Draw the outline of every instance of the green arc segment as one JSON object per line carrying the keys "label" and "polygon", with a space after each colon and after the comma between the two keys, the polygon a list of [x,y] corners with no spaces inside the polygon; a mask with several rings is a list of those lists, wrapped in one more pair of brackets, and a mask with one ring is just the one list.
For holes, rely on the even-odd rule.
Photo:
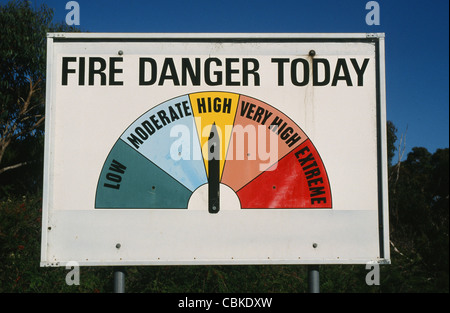
{"label": "green arc segment", "polygon": [[144,157],[120,139],[119,139],[114,146],[107,158],[101,173],[97,188],[95,208],[161,208],[186,209],[192,192],[169,175],[153,163]]}

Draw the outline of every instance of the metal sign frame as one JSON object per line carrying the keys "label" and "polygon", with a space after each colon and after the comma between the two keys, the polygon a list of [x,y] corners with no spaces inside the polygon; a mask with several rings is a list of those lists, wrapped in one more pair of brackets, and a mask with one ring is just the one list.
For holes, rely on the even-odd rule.
{"label": "metal sign frame", "polygon": [[[321,34],[145,34],[100,33],[49,33],[47,40],[46,108],[41,266],[63,266],[72,260],[82,265],[182,265],[217,264],[341,264],[390,263],[386,129],[385,55],[384,34],[349,33]],[[270,48],[260,54],[281,56],[279,45],[302,46],[288,51],[288,55],[313,58],[321,53],[321,46],[329,48],[339,56],[345,56],[347,46],[358,46],[352,52],[361,50],[373,51],[370,73],[375,75],[368,80],[373,83],[374,107],[370,108],[375,116],[376,126],[371,139],[376,161],[371,164],[376,181],[371,194],[376,196],[370,205],[374,209],[310,208],[299,210],[280,209],[277,214],[270,210],[243,210],[245,216],[259,214],[264,217],[251,225],[251,217],[245,217],[240,226],[235,224],[236,213],[205,212],[189,208],[191,213],[203,220],[216,219],[203,231],[202,225],[183,215],[173,217],[170,210],[147,214],[145,209],[95,209],[91,195],[75,188],[84,184],[83,175],[89,176],[89,169],[79,168],[90,159],[86,156],[78,164],[75,157],[64,166],[64,156],[91,153],[75,146],[84,143],[76,140],[77,125],[95,128],[84,124],[82,117],[87,112],[77,112],[72,104],[95,100],[94,106],[103,95],[109,100],[116,94],[115,88],[128,88],[126,68],[108,64],[111,76],[104,76],[110,86],[96,87],[99,78],[92,78],[92,87],[88,74],[82,69],[89,61],[80,57],[125,57],[129,54],[148,56],[146,45],[161,45],[160,56],[187,54],[194,58],[199,49],[188,50],[196,44],[209,48],[225,58],[232,44],[244,48],[244,52],[237,51],[236,55],[249,55],[261,46]],[[156,106],[171,98],[203,92],[217,92],[244,95],[267,102],[271,106],[273,101],[245,86],[185,86],[156,96],[151,105]],[[212,252],[212,240],[206,238],[204,248],[174,241],[179,240],[200,240],[216,229],[222,237],[215,239],[221,252]],[[174,232],[166,233],[152,220],[154,216],[184,233],[173,239]],[[101,136],[106,132],[100,129],[109,123],[98,122],[99,142],[108,141],[109,149],[114,142]],[[301,224],[310,234],[298,230],[295,225],[285,226],[286,221],[302,220]],[[128,119],[117,126],[116,139],[132,121]],[[184,246],[194,252],[166,252],[171,244],[180,249]],[[326,221],[322,233],[314,231],[313,224],[320,228],[321,219]],[[354,230],[347,233],[348,219],[355,219]],[[362,73],[362,65],[355,58],[354,71]],[[83,89],[74,87],[62,88],[76,81],[83,85]],[[274,230],[267,229],[270,220],[279,223]],[[335,235],[323,235],[332,224],[341,225],[329,231]],[[258,241],[262,233],[267,233],[267,244]],[[345,80],[341,75],[342,66],[334,73],[338,79]],[[370,240],[370,248],[360,250],[365,240]],[[62,56],[75,56],[62,65]],[[74,168],[69,176],[66,168],[78,167],[79,178]],[[223,219],[228,226],[222,229],[217,219]],[[174,76],[169,63],[166,78]],[[229,80],[233,84],[233,65],[229,65],[231,72]],[[226,229],[231,227],[235,233],[226,235]],[[344,245],[342,256],[336,244]],[[259,229],[253,236],[249,226]],[[108,150],[103,149],[101,153],[106,160]],[[145,239],[136,238],[140,235],[156,237]],[[80,131],[80,138],[86,139],[88,135]],[[154,233],[148,231],[149,226],[159,230]],[[64,142],[73,139],[72,148]],[[329,239],[337,235],[338,244]],[[190,227],[182,227],[183,223],[191,223]],[[284,61],[275,64],[281,69]],[[77,122],[68,122],[71,115]],[[62,189],[66,181],[70,188]],[[303,85],[297,78],[293,83]],[[67,208],[61,204],[65,201],[69,204]],[[67,182],[68,177],[78,182]],[[170,50],[175,45],[179,51]],[[252,239],[244,238],[244,234],[249,235]],[[99,161],[93,155],[92,162]],[[305,133],[314,132],[306,128]],[[356,240],[355,234],[362,235]]]}

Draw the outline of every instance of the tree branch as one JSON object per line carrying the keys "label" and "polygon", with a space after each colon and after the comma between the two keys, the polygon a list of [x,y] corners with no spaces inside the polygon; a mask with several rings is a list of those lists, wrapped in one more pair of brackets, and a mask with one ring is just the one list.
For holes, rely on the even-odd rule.
{"label": "tree branch", "polygon": [[0,175],[5,172],[9,170],[15,169],[28,164],[28,162],[23,162],[21,163],[20,163],[13,165],[5,167],[0,169]]}
{"label": "tree branch", "polygon": [[[34,84],[32,80],[29,76],[28,78],[29,84],[29,89],[28,94],[26,100],[21,97],[17,97],[17,112],[13,112],[6,121],[5,126],[3,133],[0,133],[0,164],[4,154],[7,147],[11,141],[27,133],[30,133],[34,130],[41,125],[44,120],[44,116],[39,114],[33,115],[28,114],[38,105],[31,105],[32,98],[36,91],[40,90],[39,86],[43,79],[38,78]],[[25,121],[31,118],[39,119],[33,124],[29,126],[24,126],[20,124]],[[1,173],[5,171],[0,172]]]}
{"label": "tree branch", "polygon": [[[394,194],[396,191],[396,186],[398,182],[400,174],[400,169],[402,161],[406,147],[406,133],[408,129],[407,125],[405,133],[402,134],[399,140],[398,149],[397,148],[398,154],[398,161],[396,165],[394,166],[396,169],[395,173],[396,175],[395,180],[393,183],[394,189],[393,187]],[[391,175],[395,174],[392,170]],[[392,179],[390,175],[389,180]]]}

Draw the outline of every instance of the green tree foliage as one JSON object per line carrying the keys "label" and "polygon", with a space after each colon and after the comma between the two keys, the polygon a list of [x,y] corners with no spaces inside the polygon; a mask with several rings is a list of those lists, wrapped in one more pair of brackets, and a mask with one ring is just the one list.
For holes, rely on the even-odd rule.
{"label": "green tree foliage", "polygon": [[[41,178],[40,176],[30,175],[30,171],[37,175],[38,169],[42,169],[43,134],[44,118],[45,83],[46,53],[46,33],[53,31],[70,31],[74,29],[63,24],[52,24],[53,11],[43,4],[39,9],[34,9],[28,1],[11,1],[4,5],[0,6],[0,53],[1,57],[0,70],[0,198],[11,192],[26,187],[33,191]],[[24,167],[21,171],[15,170]]]}
{"label": "green tree foliage", "polygon": [[388,164],[391,165],[397,149],[396,150],[395,144],[398,138],[397,137],[397,129],[392,121],[387,121],[387,148],[388,160]]}
{"label": "green tree foliage", "polygon": [[390,171],[395,171],[390,186],[390,219],[391,239],[398,251],[408,258],[416,267],[420,265],[422,275],[426,275],[429,280],[448,291],[449,281],[449,149],[439,149],[433,154],[421,147],[415,147],[408,155],[406,160],[392,167]]}

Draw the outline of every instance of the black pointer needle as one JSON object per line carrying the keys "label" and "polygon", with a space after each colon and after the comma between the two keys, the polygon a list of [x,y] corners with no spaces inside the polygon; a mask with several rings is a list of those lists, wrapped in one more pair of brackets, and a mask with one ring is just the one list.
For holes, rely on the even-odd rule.
{"label": "black pointer needle", "polygon": [[208,143],[209,143],[208,162],[208,170],[209,174],[208,183],[208,211],[213,214],[218,213],[220,209],[219,202],[219,192],[220,170],[220,139],[218,135],[217,130],[215,123],[212,126]]}

